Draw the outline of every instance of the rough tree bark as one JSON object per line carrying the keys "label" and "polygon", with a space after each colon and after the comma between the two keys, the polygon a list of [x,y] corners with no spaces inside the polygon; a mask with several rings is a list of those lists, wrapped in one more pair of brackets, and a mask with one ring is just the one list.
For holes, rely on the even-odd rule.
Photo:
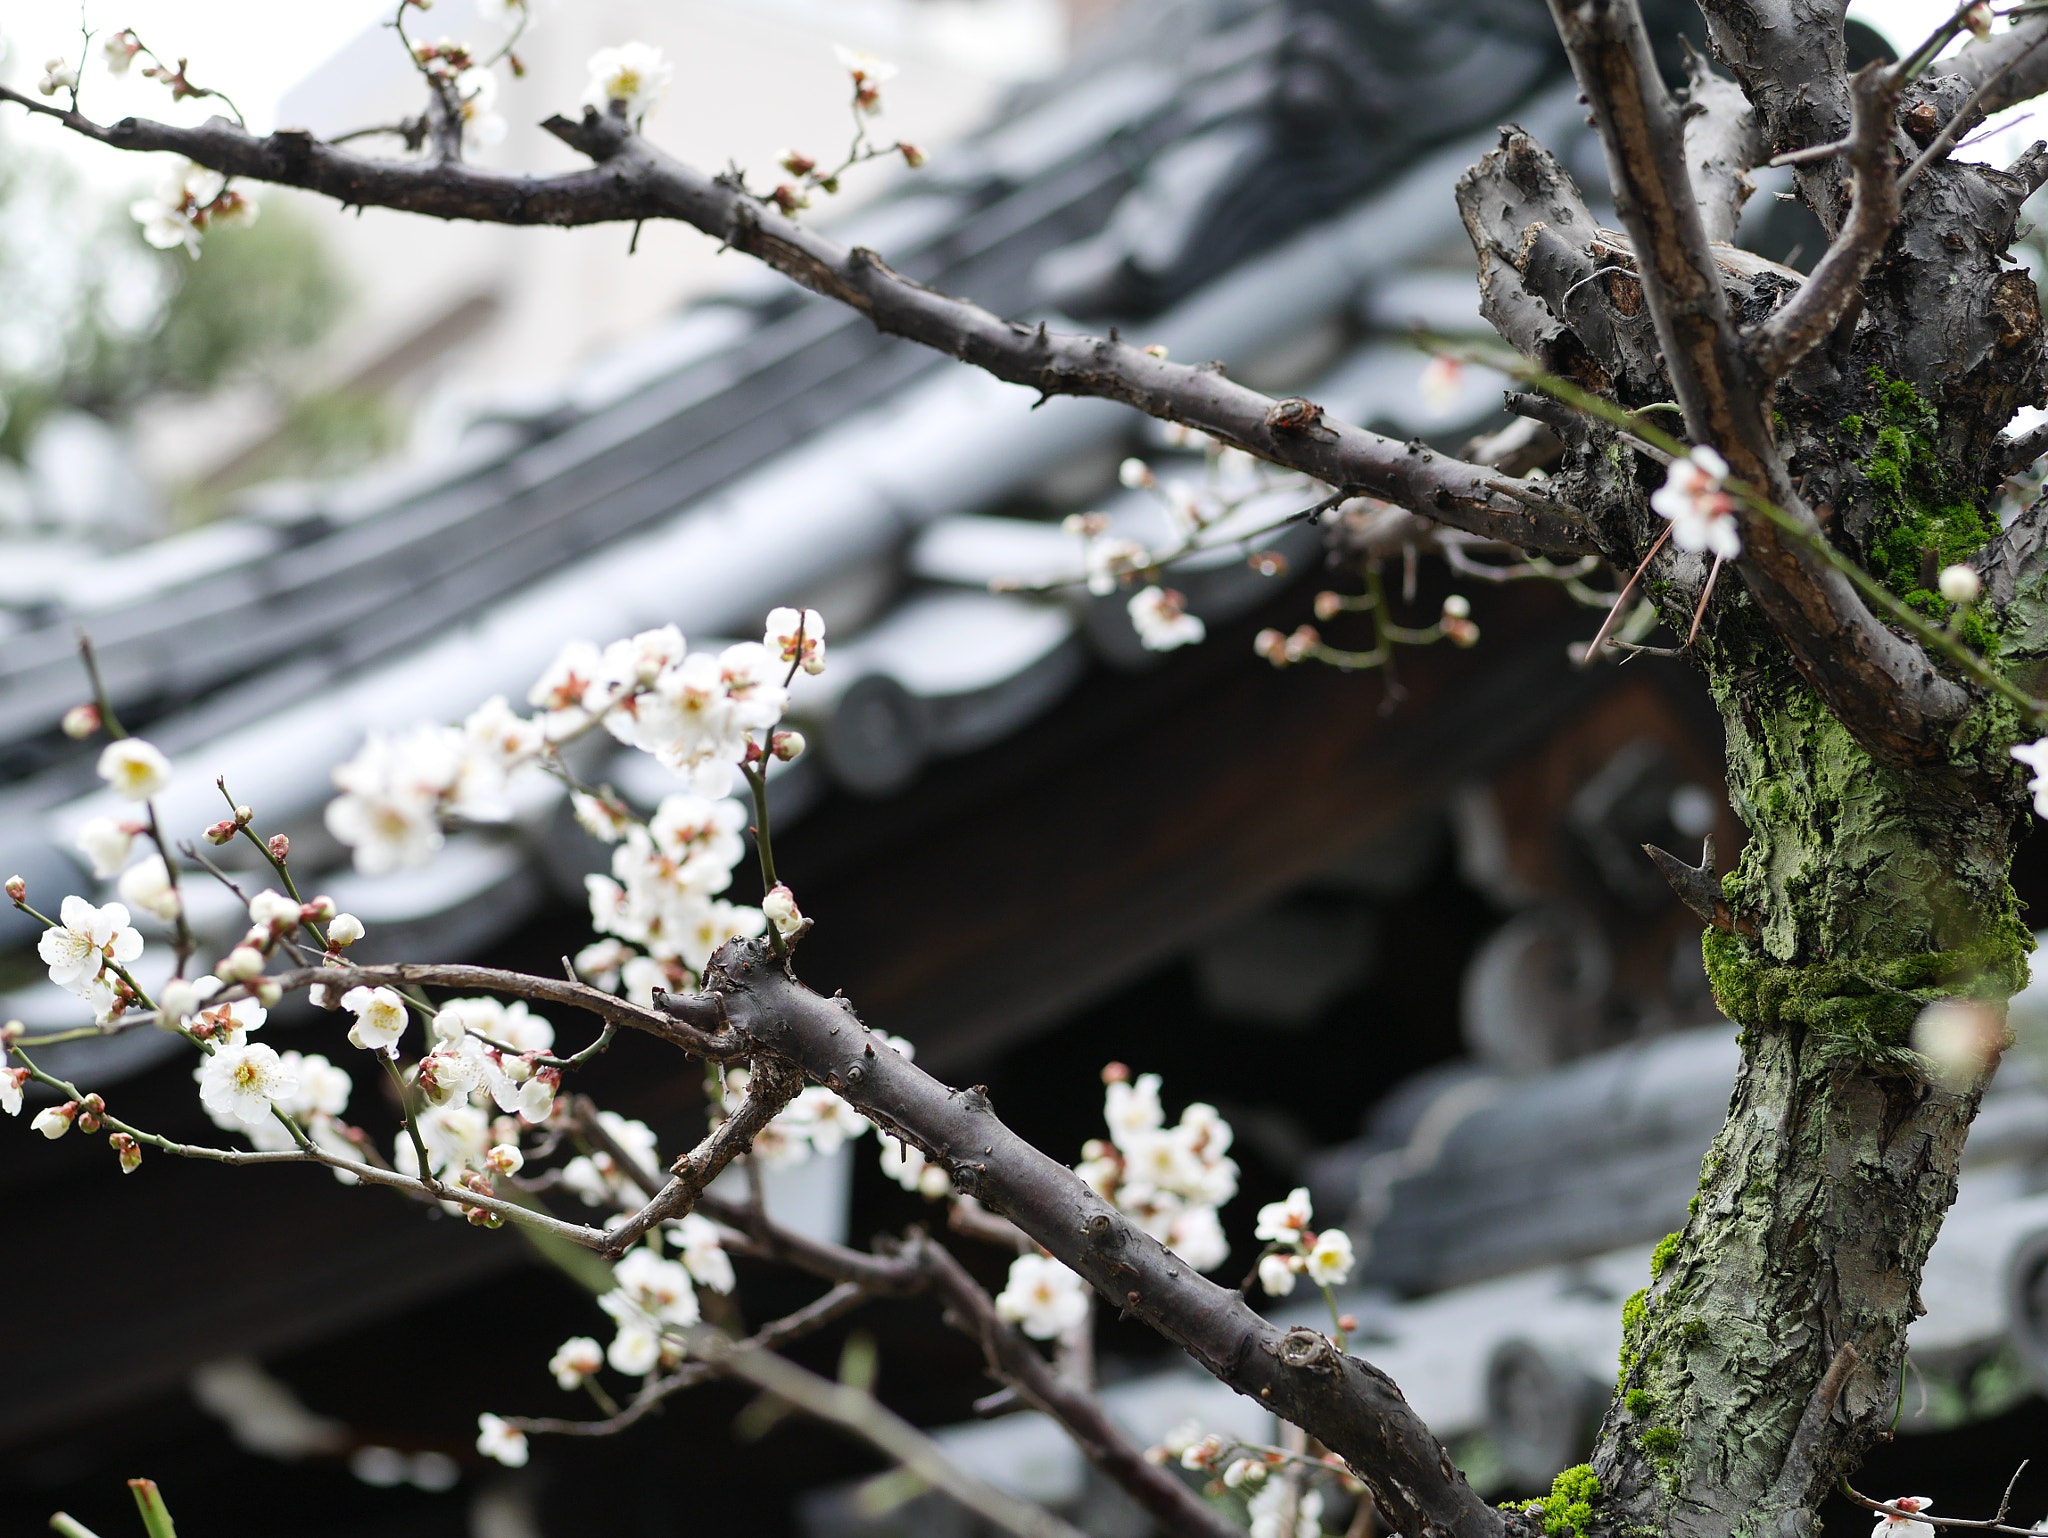
{"label": "rough tree bark", "polygon": [[[1713,446],[1790,524],[1745,509],[1740,579],[1713,587],[1705,559],[1667,546],[1649,563],[1646,589],[1681,637],[1705,614],[1692,648],[1727,725],[1729,791],[1750,839],[1707,910],[1706,963],[1719,1002],[1741,1028],[1741,1076],[1686,1227],[1659,1248],[1650,1285],[1628,1302],[1620,1379],[1598,1440],[1595,1527],[1698,1537],[1809,1531],[1818,1501],[1883,1431],[1894,1404],[1921,1268],[1947,1207],[1981,1084],[1955,1093],[1931,1081],[1908,1041],[1922,1006],[1961,993],[1997,1007],[2024,978],[2031,942],[2006,877],[2026,798],[2007,748],[2041,723],[1871,605],[1817,543],[1825,540],[1909,608],[1947,620],[1930,573],[1962,561],[1984,574],[1984,601],[1957,629],[1994,670],[2029,693],[2048,685],[2048,516],[2039,502],[2002,533],[1988,508],[2001,480],[2048,444],[2001,436],[2019,406],[2048,403],[2042,322],[2032,278],[2009,259],[2020,204],[2048,178],[2048,146],[2003,171],[1948,161],[1945,147],[1987,112],[2048,88],[2048,16],[2030,16],[1917,78],[1881,70],[1847,77],[1839,0],[1702,0],[1711,46],[1734,85],[1698,66],[1683,109],[1658,75],[1634,0],[1552,0],[1553,15],[1603,138],[1622,231],[1599,228],[1588,200],[1543,147],[1513,129],[1458,187],[1488,319],[1522,355],[1628,411],[1677,403],[1692,443]],[[451,164],[374,162],[300,135],[93,122],[1,89],[0,94],[117,148],[175,150],[215,169],[435,216],[569,224],[666,216],[694,224],[893,330],[1043,392],[1105,395],[1458,528],[1557,553],[1592,549],[1630,571],[1664,530],[1647,501],[1664,472],[1629,433],[1541,409],[1566,446],[1549,483],[1520,481],[1388,440],[1126,346],[1010,324],[803,229],[726,182],[677,165],[613,120],[549,125],[595,165],[562,178],[508,177]],[[847,1004],[815,995],[757,945],[733,944],[716,958],[704,993],[668,1001],[670,1023],[616,1005],[613,1017],[707,1056],[780,1059],[917,1146],[1114,1302],[1349,1458],[1408,1538],[1484,1538],[1540,1520],[1480,1503],[1389,1380],[1311,1331],[1275,1332],[1232,1294],[1189,1272],[1060,1166],[1006,1131],[981,1090],[950,1091],[871,1039]],[[1833,241],[1809,277],[1727,246],[1756,156],[1797,152],[1797,187]],[[702,1182],[679,1174],[678,1211]]]}

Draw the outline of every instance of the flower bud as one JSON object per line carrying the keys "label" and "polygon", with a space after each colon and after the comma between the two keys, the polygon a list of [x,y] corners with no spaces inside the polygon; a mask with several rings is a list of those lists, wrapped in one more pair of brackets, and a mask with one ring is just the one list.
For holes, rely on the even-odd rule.
{"label": "flower bud", "polygon": [[801,927],[804,920],[791,891],[786,885],[779,883],[762,898],[761,909],[780,934],[786,937]]}
{"label": "flower bud", "polygon": [[327,927],[328,944],[331,950],[345,948],[361,940],[367,931],[358,917],[348,913],[341,913],[336,915]]}
{"label": "flower bud", "polygon": [[205,831],[204,836],[208,842],[216,846],[224,846],[234,838],[237,830],[236,824],[231,819],[224,819],[209,826]]}
{"label": "flower bud", "polygon": [[[1169,356],[1169,350],[1165,344],[1151,344],[1142,349],[1145,354],[1159,360],[1166,360]],[[1181,424],[1170,424],[1175,427]]]}
{"label": "flower bud", "polygon": [[109,1137],[109,1146],[116,1153],[122,1173],[131,1174],[140,1166],[142,1155],[140,1146],[130,1134],[116,1132]]}
{"label": "flower bud", "polygon": [[252,995],[264,1009],[274,1008],[282,998],[282,986],[273,979],[266,977],[256,981],[252,988]]}
{"label": "flower bud", "polygon": [[309,902],[302,905],[300,912],[300,922],[305,923],[325,923],[335,918],[337,913],[336,905],[331,897],[322,894],[316,896]]}
{"label": "flower bud", "polygon": [[927,156],[925,152],[915,145],[907,142],[899,142],[897,148],[908,167],[916,170],[926,164]]}
{"label": "flower bud", "polygon": [[233,808],[233,818],[238,826],[245,826],[253,821],[253,811],[248,805],[238,804]]}
{"label": "flower bud", "polygon": [[792,184],[784,183],[777,186],[770,195],[772,201],[786,215],[792,215],[809,206],[809,198]]}
{"label": "flower bud", "polygon": [[774,733],[771,742],[771,751],[778,760],[785,762],[795,761],[806,749],[806,740],[800,732],[786,730]]}
{"label": "flower bud", "polygon": [[105,1103],[98,1094],[90,1094],[78,1107],[76,1125],[81,1132],[89,1134],[96,1133],[100,1130],[105,1110]]}
{"label": "flower bud", "polygon": [[488,1229],[497,1229],[503,1225],[504,1219],[497,1213],[478,1207],[466,1207],[465,1216],[468,1222],[477,1227]]}
{"label": "flower bud", "polygon": [[1156,477],[1150,466],[1137,457],[1127,457],[1119,465],[1118,480],[1126,489],[1143,489],[1156,485]]}
{"label": "flower bud", "polygon": [[1249,567],[1261,576],[1270,577],[1284,576],[1289,569],[1286,557],[1278,552],[1268,551],[1256,551],[1247,558]]}
{"label": "flower bud", "polygon": [[280,862],[285,860],[289,857],[290,843],[287,836],[281,833],[272,836],[268,841],[266,846],[272,858]]}
{"label": "flower bud", "polygon": [[[20,1019],[10,1019],[0,1026],[0,1049],[6,1048],[25,1034],[26,1028]],[[15,1070],[26,1077],[27,1070]]]}
{"label": "flower bud", "polygon": [[1963,605],[1974,603],[1981,594],[1981,579],[1975,568],[1959,563],[1944,568],[1939,575],[1938,583],[1941,596],[1952,604]]}
{"label": "flower bud", "polygon": [[265,966],[265,958],[259,950],[247,945],[236,947],[215,966],[215,974],[229,982],[245,982],[262,974]]}
{"label": "flower bud", "polygon": [[1988,37],[1991,31],[1993,19],[1995,14],[1988,0],[1978,0],[1978,3],[1970,7],[1963,17],[1964,24],[1973,35],[1980,39]]}
{"label": "flower bud", "polygon": [[1446,619],[1463,619],[1470,617],[1470,602],[1460,594],[1447,595],[1443,602],[1442,613]]}
{"label": "flower bud", "polygon": [[1101,1071],[1101,1080],[1105,1085],[1130,1081],[1130,1071],[1128,1066],[1120,1061],[1111,1061],[1105,1065]]}
{"label": "flower bud", "polygon": [[65,736],[74,740],[83,740],[90,737],[100,730],[102,722],[101,714],[96,704],[84,703],[73,707],[65,712],[60,723],[61,729]]}
{"label": "flower bud", "polygon": [[17,905],[26,902],[26,885],[24,880],[19,874],[9,877],[5,884],[5,891],[9,899]]}
{"label": "flower bud", "polygon": [[1453,644],[1462,649],[1469,648],[1477,643],[1480,638],[1480,631],[1477,625],[1468,620],[1448,616],[1443,622],[1444,633]]}
{"label": "flower bud", "polygon": [[75,1101],[67,1101],[61,1105],[49,1107],[38,1113],[31,1123],[32,1129],[52,1140],[62,1137],[70,1130],[80,1108]]}
{"label": "flower bud", "polygon": [[778,158],[777,164],[792,176],[801,177],[806,175],[816,168],[815,160],[794,149],[786,149]]}
{"label": "flower bud", "polygon": [[1358,1321],[1355,1315],[1347,1313],[1340,1316],[1337,1322],[1340,1330],[1348,1335],[1356,1332],[1359,1327]]}
{"label": "flower bud", "polygon": [[485,1156],[485,1167],[493,1174],[507,1177],[517,1174],[523,1166],[524,1156],[517,1147],[508,1143],[501,1143],[492,1147]]}
{"label": "flower bud", "polygon": [[[1316,594],[1313,603],[1313,611],[1317,619],[1326,622],[1332,619],[1344,610],[1344,600],[1341,594],[1326,590]],[[1276,636],[1278,632],[1266,632]]]}

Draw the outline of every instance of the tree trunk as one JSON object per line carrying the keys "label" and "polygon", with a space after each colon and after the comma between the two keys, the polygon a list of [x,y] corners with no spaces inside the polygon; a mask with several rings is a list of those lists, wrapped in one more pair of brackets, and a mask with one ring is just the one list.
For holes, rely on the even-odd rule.
{"label": "tree trunk", "polygon": [[[1959,1156],[1983,1086],[1955,1094],[1930,1082],[1909,1046],[1914,1020],[1927,1002],[1964,993],[1998,1006],[2025,981],[2030,939],[2005,876],[2017,825],[2011,796],[1985,793],[1999,777],[1981,708],[1947,766],[1903,772],[1873,763],[1780,659],[1727,641],[1726,630],[1708,671],[1727,729],[1730,794],[1751,838],[1723,890],[1741,933],[1709,929],[1703,944],[1717,1001],[1741,1027],[1742,1063],[1725,1127],[1707,1156],[1688,1226],[1657,1249],[1650,1286],[1627,1303],[1619,1390],[1602,1430],[1594,1469],[1630,1518],[1672,1535],[1805,1534],[1819,1501],[1893,1421],[1921,1269],[1955,1193]],[[1831,1405],[1813,1398],[1844,1345],[1857,1357]],[[1834,1423],[1797,1435],[1809,1408]]]}

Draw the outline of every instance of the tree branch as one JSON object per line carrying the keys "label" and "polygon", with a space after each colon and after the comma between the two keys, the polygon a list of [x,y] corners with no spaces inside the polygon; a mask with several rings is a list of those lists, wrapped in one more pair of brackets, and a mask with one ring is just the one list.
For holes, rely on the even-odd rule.
{"label": "tree branch", "polygon": [[289,130],[258,138],[219,118],[190,129],[132,117],[106,126],[0,86],[0,97],[57,119],[73,131],[117,149],[176,152],[224,174],[309,190],[350,205],[387,207],[445,219],[567,226],[673,218],[759,259],[807,289],[857,309],[881,332],[910,339],[1041,394],[1105,398],[1198,430],[1273,463],[1404,506],[1448,525],[1527,548],[1569,556],[1594,549],[1576,511],[1548,500],[1542,482],[1529,483],[1529,500],[1498,491],[1498,472],[1443,457],[1327,417],[1303,425],[1296,414],[1274,414],[1275,400],[1225,378],[1219,366],[1175,364],[1117,340],[1067,334],[998,317],[972,303],[940,294],[893,271],[874,251],[843,246],[767,208],[730,176],[710,177],[667,156],[615,119],[589,113],[579,122],[553,117],[542,126],[598,163],[588,169],[549,178],[497,173],[462,164],[375,160]]}
{"label": "tree branch", "polygon": [[[1807,527],[1818,527],[1790,479],[1772,436],[1767,409],[1767,386],[1735,327],[1709,251],[1685,164],[1676,105],[1664,89],[1635,0],[1550,0],[1553,16],[1600,130],[1619,211],[1628,231],[1671,381],[1692,441],[1719,449],[1738,478]],[[1945,752],[1948,729],[1968,706],[1967,692],[1936,672],[1924,650],[1879,623],[1845,576],[1752,511],[1744,519],[1741,569],[1746,583],[1802,674],[1864,748],[1882,761],[1911,765]]]}
{"label": "tree branch", "polygon": [[1861,281],[1884,247],[1899,219],[1902,180],[1894,176],[1891,143],[1901,82],[1888,68],[1872,63],[1852,81],[1852,126],[1847,152],[1854,179],[1854,196],[1847,220],[1804,284],[1756,330],[1753,341],[1758,368],[1770,379],[1782,377],[1832,332],[1860,293]]}
{"label": "tree branch", "polygon": [[920,1234],[905,1248],[905,1256],[918,1266],[954,1316],[952,1322],[981,1345],[991,1376],[1015,1389],[1025,1402],[1060,1423],[1093,1464],[1114,1480],[1160,1523],[1163,1531],[1195,1538],[1243,1538],[1242,1532],[1169,1471],[1152,1465],[1107,1414],[1098,1399],[1066,1380],[997,1313],[987,1293],[943,1246]]}
{"label": "tree branch", "polygon": [[726,1061],[745,1055],[746,1043],[725,1030],[711,1006],[701,1005],[689,1013],[667,1013],[639,1007],[626,999],[577,982],[472,965],[407,963],[369,966],[326,966],[297,969],[273,975],[271,980],[287,992],[322,984],[332,990],[357,986],[418,985],[449,989],[491,991],[585,1010],[608,1022],[653,1035],[704,1059]]}
{"label": "tree branch", "polygon": [[1734,245],[1743,207],[1755,189],[1748,173],[1761,157],[1761,137],[1758,115],[1738,85],[1714,73],[1704,57],[1688,54],[1690,81],[1683,135],[1685,155],[1691,174],[1703,229],[1709,241]]}
{"label": "tree branch", "polygon": [[1945,72],[1962,82],[1974,95],[1980,88],[1990,87],[1975,104],[1975,110],[1986,117],[2048,91],[2048,49],[2037,46],[2048,39],[2048,14],[2037,13],[2020,17],[2004,31],[1971,42],[1946,64]]}
{"label": "tree branch", "polygon": [[1225,1383],[1301,1426],[1349,1461],[1370,1486],[1389,1522],[1414,1538],[1499,1538],[1501,1516],[1476,1495],[1390,1379],[1312,1329],[1278,1330],[1250,1309],[1239,1294],[1201,1277],[1060,1164],[1015,1135],[995,1116],[984,1089],[954,1090],[939,1083],[867,1031],[843,1000],[822,998],[793,978],[761,943],[734,941],[714,956],[706,975],[707,992],[717,995],[733,1029],[761,1050],[782,1056],[845,1099],[884,1131],[905,1138],[949,1170],[956,1187],[1005,1215],[1122,1310],[1159,1330]]}

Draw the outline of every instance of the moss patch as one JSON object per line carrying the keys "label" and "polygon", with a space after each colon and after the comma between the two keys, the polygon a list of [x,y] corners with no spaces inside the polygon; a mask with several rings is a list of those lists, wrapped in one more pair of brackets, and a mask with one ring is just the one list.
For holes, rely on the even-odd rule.
{"label": "moss patch", "polygon": [[1541,1516],[1546,1538],[1586,1538],[1586,1530],[1592,1518],[1592,1506],[1604,1492],[1590,1465],[1583,1464],[1564,1470],[1556,1476],[1549,1496],[1525,1502],[1522,1509]]}
{"label": "moss patch", "polygon": [[1682,1243],[1682,1232],[1675,1231],[1666,1235],[1655,1247],[1650,1258],[1650,1273],[1653,1281],[1659,1279]]}

